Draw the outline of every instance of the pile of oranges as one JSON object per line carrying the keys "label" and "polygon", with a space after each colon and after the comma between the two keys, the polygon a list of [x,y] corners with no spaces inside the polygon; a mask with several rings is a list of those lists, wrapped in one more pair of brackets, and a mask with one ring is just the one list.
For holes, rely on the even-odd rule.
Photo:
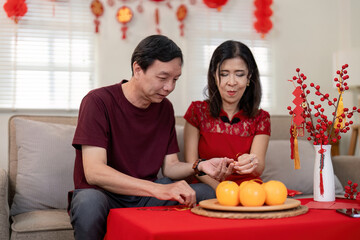
{"label": "pile of oranges", "polygon": [[245,181],[240,184],[240,186],[236,183],[232,181],[224,181],[219,184],[216,189],[216,196],[218,201],[221,205],[228,206],[236,206],[240,205],[250,207],[261,206],[265,204],[268,205],[280,205],[284,203],[287,197],[287,189],[285,185],[280,181],[274,180],[269,181],[261,184],[253,180]]}

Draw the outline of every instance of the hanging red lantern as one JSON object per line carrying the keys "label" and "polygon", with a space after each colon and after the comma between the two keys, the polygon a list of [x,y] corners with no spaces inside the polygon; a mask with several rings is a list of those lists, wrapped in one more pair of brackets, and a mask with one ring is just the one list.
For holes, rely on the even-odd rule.
{"label": "hanging red lantern", "polygon": [[272,0],[255,0],[254,3],[256,9],[254,12],[254,14],[256,18],[256,20],[254,24],[254,28],[255,28],[257,32],[261,33],[261,37],[264,38],[267,33],[271,30],[273,25],[270,19],[273,13],[271,8],[270,7],[272,3]]}
{"label": "hanging red lantern", "polygon": [[8,17],[13,20],[17,24],[21,17],[22,17],[26,14],[27,10],[27,5],[25,2],[25,0],[7,0],[7,1],[3,6],[4,9],[7,14]]}
{"label": "hanging red lantern", "polygon": [[126,32],[128,28],[127,28],[126,24],[131,21],[131,20],[133,17],[133,12],[129,7],[125,6],[121,7],[120,7],[117,12],[116,17],[119,22],[123,24],[122,29],[121,27],[122,34],[123,32],[122,39],[126,39]]}
{"label": "hanging red lantern", "polygon": [[221,11],[222,7],[229,1],[227,0],[203,0],[204,3],[210,8],[217,8],[218,11]]}
{"label": "hanging red lantern", "polygon": [[183,22],[187,15],[187,7],[183,4],[181,4],[178,8],[176,14],[178,21],[180,21],[180,36],[184,36],[184,24]]}
{"label": "hanging red lantern", "polygon": [[104,11],[104,8],[102,3],[98,0],[93,0],[91,4],[91,10],[94,15],[95,15],[96,19],[94,20],[95,26],[95,32],[97,33],[99,32],[99,28],[100,22],[98,19],[99,17],[103,15]]}

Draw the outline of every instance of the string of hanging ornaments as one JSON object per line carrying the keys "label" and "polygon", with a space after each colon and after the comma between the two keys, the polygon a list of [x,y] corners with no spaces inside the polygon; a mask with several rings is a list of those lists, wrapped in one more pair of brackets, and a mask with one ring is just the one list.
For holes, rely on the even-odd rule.
{"label": "string of hanging ornaments", "polygon": [[257,32],[260,33],[262,38],[265,38],[265,35],[271,30],[273,26],[272,22],[270,19],[271,15],[272,17],[273,12],[271,8],[272,0],[255,0],[254,3],[256,9],[254,13],[256,20],[254,24],[254,27]]}
{"label": "string of hanging ornaments", "polygon": [[[254,0],[255,9],[254,14],[256,20],[254,23],[254,28],[259,34],[260,32],[262,39],[272,29],[273,25],[270,19],[273,13],[271,6],[273,0]],[[145,0],[117,0],[121,2],[123,6],[120,7],[116,13],[116,18],[118,22],[122,24],[121,30],[123,39],[126,39],[126,32],[128,28],[128,24],[133,18],[135,14],[133,10],[124,3],[137,1],[139,2],[136,8],[137,12],[141,14],[144,12],[143,1],[147,1]],[[25,0],[8,0],[4,3],[3,7],[8,17],[16,23],[27,13],[28,8]],[[95,17],[94,21],[95,27],[95,33],[99,33],[100,21],[100,17],[105,13],[105,7],[102,1],[106,1],[108,7],[115,7],[116,0],[97,0],[92,0],[90,7],[91,11]],[[180,36],[184,36],[184,28],[185,26],[184,21],[187,17],[188,13],[188,6],[182,2],[185,0],[180,0],[182,1],[175,11],[175,16],[179,22]],[[158,5],[164,3],[169,9],[173,9],[171,2],[173,0],[148,0],[156,4],[156,7],[154,13],[155,29],[158,34],[161,34],[160,23],[160,11]],[[223,6],[227,4],[229,0],[201,0],[208,8],[216,9],[220,12]],[[190,5],[195,5],[198,0],[189,0]],[[53,10],[53,14],[55,17],[55,0],[50,0],[54,2]]]}

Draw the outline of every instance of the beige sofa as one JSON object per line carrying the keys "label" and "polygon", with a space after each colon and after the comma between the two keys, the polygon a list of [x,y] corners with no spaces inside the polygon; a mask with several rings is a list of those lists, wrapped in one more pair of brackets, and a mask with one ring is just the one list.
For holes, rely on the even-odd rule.
{"label": "beige sofa", "polygon": [[[71,145],[71,140],[74,133],[77,117],[41,116],[13,116],[9,121],[9,171],[0,169],[0,239],[17,239],[73,239],[73,232],[66,209],[67,203],[67,191],[73,189],[72,176],[75,153]],[[266,160],[266,169],[263,174],[264,181],[274,179],[283,181],[287,187],[295,190],[302,191],[306,196],[312,194],[312,179],[314,151],[310,143],[304,140],[299,142],[300,155],[302,168],[294,171],[293,162],[289,158],[290,153],[289,144],[289,132],[290,118],[286,116],[272,116],[272,135]],[[343,189],[340,183],[346,184],[348,179],[360,183],[360,158],[339,156],[333,158],[334,171],[340,178],[340,182],[336,180],[336,189],[338,194],[342,193]],[[183,149],[182,131],[184,122],[182,118],[177,118],[177,131],[180,148]],[[178,154],[183,160],[183,153]]]}

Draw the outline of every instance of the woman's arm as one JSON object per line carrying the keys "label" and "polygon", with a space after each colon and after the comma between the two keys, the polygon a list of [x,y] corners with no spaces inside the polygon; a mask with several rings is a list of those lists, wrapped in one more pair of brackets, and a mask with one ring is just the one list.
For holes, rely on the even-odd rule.
{"label": "woman's arm", "polygon": [[[199,158],[198,150],[198,146],[200,135],[200,134],[199,130],[188,122],[186,121],[184,129],[184,151],[185,161],[192,164]],[[196,176],[200,181],[209,185],[214,189],[216,189],[216,188],[219,183],[220,182],[210,177],[205,175],[206,176]]]}
{"label": "woman's arm", "polygon": [[260,176],[263,172],[265,168],[265,158],[268,145],[270,136],[265,134],[259,134],[261,135],[256,135],[253,140],[250,151],[250,154],[244,154],[238,157],[238,161],[235,166],[234,168],[238,174],[250,174],[256,177]]}

